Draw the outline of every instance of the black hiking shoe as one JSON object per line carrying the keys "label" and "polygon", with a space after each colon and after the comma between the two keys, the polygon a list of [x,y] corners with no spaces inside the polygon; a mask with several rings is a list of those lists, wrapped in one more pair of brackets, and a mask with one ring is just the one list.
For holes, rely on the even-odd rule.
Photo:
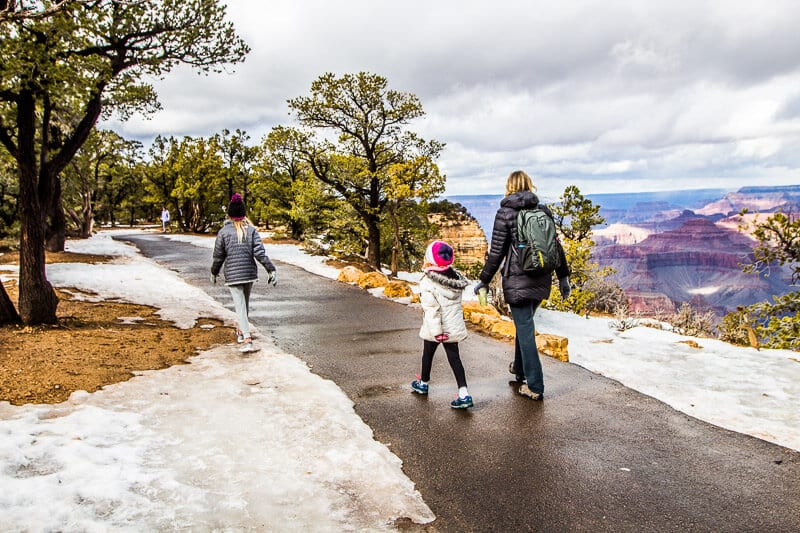
{"label": "black hiking shoe", "polygon": [[514,362],[512,361],[509,365],[509,373],[515,375],[515,380],[520,383],[524,382],[525,378],[524,379],[524,375],[517,373],[514,367]]}

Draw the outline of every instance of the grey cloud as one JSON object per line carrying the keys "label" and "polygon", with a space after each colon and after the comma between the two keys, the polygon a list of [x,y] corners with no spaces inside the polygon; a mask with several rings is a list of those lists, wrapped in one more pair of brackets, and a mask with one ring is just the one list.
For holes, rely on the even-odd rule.
{"label": "grey cloud", "polygon": [[[538,3],[523,1],[484,2],[457,0],[391,2],[380,0],[254,2],[250,0],[228,0],[230,16],[254,51],[233,75],[203,78],[182,70],[156,84],[166,111],[152,119],[122,126],[142,136],[161,132],[202,134],[240,127],[255,137],[275,125],[291,122],[285,100],[308,93],[311,82],[324,72],[372,71],[387,77],[391,88],[418,94],[428,115],[415,125],[423,136],[448,143],[441,164],[448,176],[448,188],[485,190],[485,182],[521,166],[552,180],[582,179],[589,185],[624,177],[651,185],[670,176],[737,178],[744,172],[763,172],[773,180],[786,179],[800,164],[791,154],[800,139],[800,95],[774,82],[780,78],[800,83],[800,34],[794,27],[800,13],[800,3],[778,0],[765,4],[740,1],[709,3],[677,0]],[[543,158],[542,146],[565,151],[562,161]],[[779,111],[770,118],[754,104],[771,101]],[[755,146],[751,155],[742,146]]]}
{"label": "grey cloud", "polygon": [[785,120],[800,119],[800,93],[787,100],[776,114],[776,118]]}

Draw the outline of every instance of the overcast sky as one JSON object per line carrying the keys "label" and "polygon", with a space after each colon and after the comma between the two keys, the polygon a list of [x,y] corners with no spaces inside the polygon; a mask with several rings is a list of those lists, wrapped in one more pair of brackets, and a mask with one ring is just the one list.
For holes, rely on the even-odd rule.
{"label": "overcast sky", "polygon": [[228,0],[229,16],[252,50],[246,61],[225,74],[199,77],[188,70],[176,70],[156,85],[164,110],[147,120],[138,118],[112,127],[126,137],[149,141],[154,135],[210,135],[224,128],[246,130],[255,143],[274,126],[292,124],[286,99],[309,94],[311,82],[324,73],[372,72],[386,77],[390,88],[418,95],[427,115],[410,127],[426,138],[447,143],[438,165],[447,176],[447,194],[502,194],[507,173],[520,167],[533,176],[543,196],[558,196],[567,185],[575,184],[585,193],[621,192],[800,183],[800,2],[792,0],[739,1],[621,0],[546,2],[542,1],[406,0]]}

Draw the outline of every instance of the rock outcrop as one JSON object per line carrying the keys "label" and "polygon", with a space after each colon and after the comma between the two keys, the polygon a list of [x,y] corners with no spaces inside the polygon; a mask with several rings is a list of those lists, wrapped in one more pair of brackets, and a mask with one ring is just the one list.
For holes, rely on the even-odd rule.
{"label": "rock outcrop", "polygon": [[[481,329],[490,333],[497,338],[513,339],[516,334],[514,323],[509,320],[504,320],[496,309],[492,305],[482,306],[476,302],[464,302],[463,306],[465,319]],[[568,339],[560,336],[537,332],[535,334],[536,345],[540,353],[565,362],[569,362],[568,345]]]}
{"label": "rock outcrop", "polygon": [[383,288],[384,295],[389,298],[404,298],[413,296],[413,292],[408,282],[401,280],[392,280]]}
{"label": "rock outcrop", "polygon": [[470,216],[459,213],[442,214],[438,213],[433,213],[428,216],[430,222],[439,227],[438,238],[446,241],[454,247],[457,261],[465,265],[471,265],[484,262],[488,248],[488,244],[486,236],[476,220]]}
{"label": "rock outcrop", "polygon": [[353,266],[347,266],[340,270],[337,279],[339,281],[347,283],[357,284],[359,280],[364,273],[363,271]]}
{"label": "rock outcrop", "polygon": [[363,273],[359,278],[357,282],[358,286],[365,289],[378,288],[385,287],[389,284],[389,280],[387,276],[379,272],[370,272],[366,273]]}

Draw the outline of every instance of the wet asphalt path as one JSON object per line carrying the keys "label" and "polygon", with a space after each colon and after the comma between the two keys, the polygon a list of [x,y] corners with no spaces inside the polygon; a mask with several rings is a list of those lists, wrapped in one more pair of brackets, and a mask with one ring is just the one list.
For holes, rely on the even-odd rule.
{"label": "wet asphalt path", "polygon": [[[278,261],[278,288],[268,289],[265,282],[253,289],[251,321],[283,350],[305,360],[316,373],[337,383],[353,401],[358,414],[403,462],[403,467],[437,517],[432,527],[444,532],[485,531],[741,531],[800,532],[800,453],[712,426],[577,366],[543,357],[546,388],[545,402],[532,402],[514,394],[507,368],[514,346],[474,333],[460,346],[475,409],[455,412],[448,406],[455,393],[455,382],[442,349],[435,356],[430,396],[413,395],[408,385],[420,368],[421,341],[417,336],[421,310],[373,297],[359,288],[319,277]],[[125,238],[136,243],[145,255],[170,268],[232,309],[229,293],[223,284],[212,285],[209,280],[210,250],[164,239],[155,234]]]}

